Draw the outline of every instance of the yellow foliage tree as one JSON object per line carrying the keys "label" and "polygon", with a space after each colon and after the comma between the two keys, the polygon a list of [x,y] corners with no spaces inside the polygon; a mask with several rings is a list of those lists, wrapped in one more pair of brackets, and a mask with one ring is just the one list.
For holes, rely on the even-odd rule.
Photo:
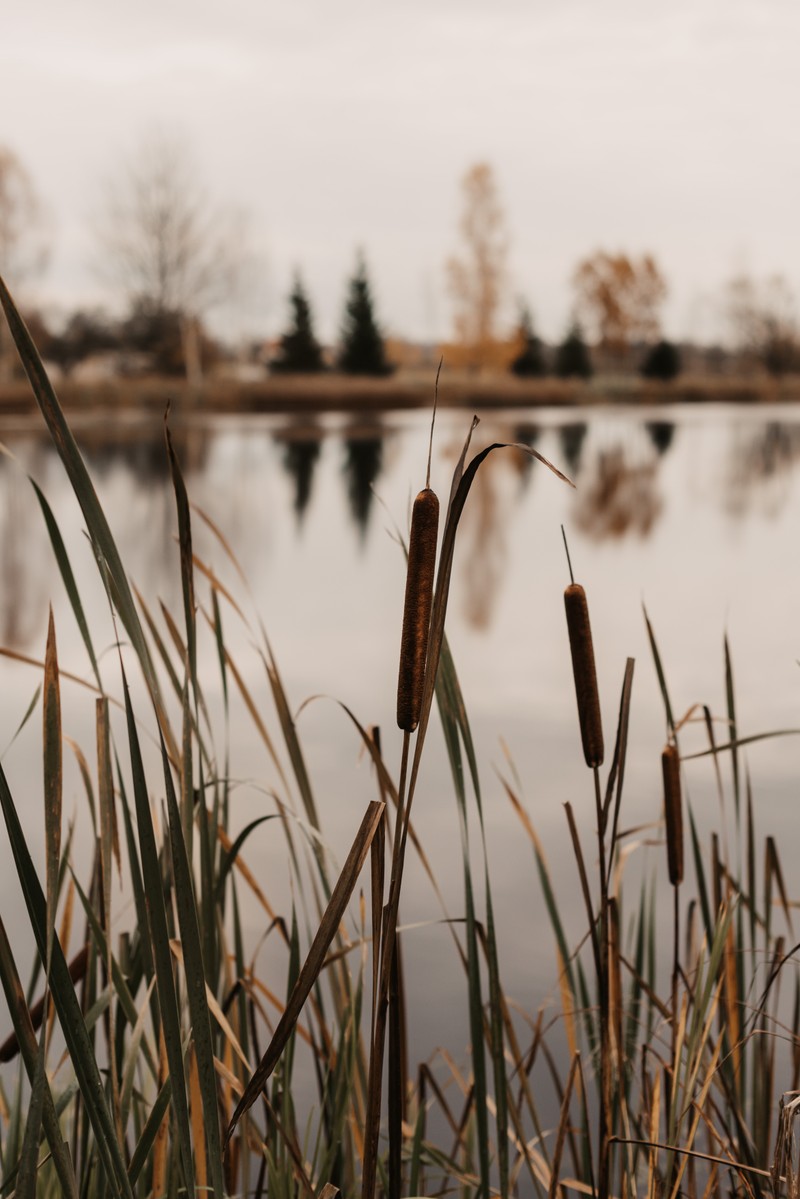
{"label": "yellow foliage tree", "polygon": [[504,296],[506,278],[507,240],[504,215],[499,201],[492,169],[487,163],[478,163],[468,171],[462,181],[463,205],[460,230],[463,246],[462,252],[448,260],[447,267],[449,290],[454,302],[455,341],[463,353],[465,364],[476,370],[488,365],[492,358],[496,317]]}
{"label": "yellow foliage tree", "polygon": [[658,337],[660,331],[659,310],[667,294],[666,282],[653,257],[647,254],[637,259],[621,253],[616,255],[601,251],[580,262],[573,277],[577,310],[604,349],[622,356],[633,341],[649,341]]}

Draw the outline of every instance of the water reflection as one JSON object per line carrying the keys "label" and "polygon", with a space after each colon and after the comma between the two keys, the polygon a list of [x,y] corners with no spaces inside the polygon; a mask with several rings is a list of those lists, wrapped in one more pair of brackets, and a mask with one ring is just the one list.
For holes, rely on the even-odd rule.
{"label": "water reflection", "polygon": [[662,456],[668,451],[673,441],[675,430],[674,422],[658,421],[649,421],[645,423],[645,427],[654,447],[659,455]]}
{"label": "water reflection", "polygon": [[656,485],[658,460],[630,460],[623,446],[617,445],[600,451],[584,471],[580,489],[575,493],[574,510],[575,523],[582,531],[597,540],[622,537],[630,532],[645,537],[650,533],[662,509],[663,502]]}
{"label": "water reflection", "polygon": [[[2,501],[0,520],[0,567],[4,584],[0,592],[0,641],[3,645],[30,651],[40,633],[47,608],[47,597],[52,575],[52,557],[43,558],[31,553],[31,546],[37,544],[37,537],[44,537],[44,525],[39,505],[35,502],[32,490],[26,486],[14,464],[0,455],[0,494]],[[33,453],[34,464],[39,464],[43,456],[44,444],[39,442]]]}
{"label": "water reflection", "polygon": [[[102,423],[82,425],[78,436],[79,446],[91,472],[99,478],[106,477],[118,466],[123,465],[145,483],[156,483],[169,480],[170,472],[163,421],[156,419],[146,422],[136,422],[115,426],[112,435]],[[188,477],[204,470],[213,438],[211,431],[206,425],[170,422],[170,433],[173,446],[183,474]]]}
{"label": "water reflection", "polygon": [[510,469],[524,470],[523,460],[531,461],[530,457],[515,451],[501,451],[489,455],[483,462],[470,494],[459,529],[459,553],[462,562],[460,588],[463,595],[463,616],[473,629],[486,629],[490,627],[506,570],[508,557],[508,534],[510,510],[514,502],[514,495],[504,484]]}
{"label": "water reflection", "polygon": [[298,526],[302,527],[303,519],[311,499],[315,469],[321,451],[323,432],[318,425],[302,423],[291,425],[275,434],[274,439],[278,444],[283,443],[282,464],[294,484],[293,507]]}
{"label": "water reflection", "polygon": [[[531,423],[524,423],[516,426],[513,432],[512,441],[528,445],[532,448],[535,448],[540,438],[541,430],[538,425]],[[534,459],[529,454],[520,453],[513,455],[513,464],[517,467],[522,488],[527,488],[531,475]]]}
{"label": "water reflection", "polygon": [[729,459],[725,491],[727,512],[740,518],[756,501],[765,514],[771,517],[777,516],[787,501],[790,491],[792,471],[800,459],[800,425],[769,421],[755,429],[739,426],[736,431]]}
{"label": "water reflection", "polygon": [[587,431],[587,425],[584,421],[560,426],[558,432],[561,451],[561,457],[566,473],[575,481],[580,470],[583,446]]}
{"label": "water reflection", "polygon": [[383,439],[381,426],[376,422],[370,422],[366,425],[349,426],[344,435],[344,455],[343,472],[345,477],[350,511],[358,529],[363,544],[365,538],[374,496],[373,488],[381,472],[383,464]]}

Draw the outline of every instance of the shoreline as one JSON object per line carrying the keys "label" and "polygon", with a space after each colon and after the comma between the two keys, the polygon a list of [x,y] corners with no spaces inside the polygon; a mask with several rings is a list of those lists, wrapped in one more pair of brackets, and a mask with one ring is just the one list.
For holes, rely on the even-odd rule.
{"label": "shoreline", "polygon": [[[275,413],[382,412],[430,407],[433,397],[435,372],[404,372],[384,379],[339,376],[272,377],[253,383],[214,379],[196,385],[174,378],[115,379],[91,382],[66,379],[54,385],[58,398],[68,412],[113,414],[114,410],[162,412],[168,402],[175,414]],[[441,408],[486,409],[554,407],[582,408],[606,404],[654,405],[720,403],[742,404],[795,403],[800,401],[800,376],[779,381],[760,378],[721,379],[690,375],[671,383],[657,383],[633,377],[600,377],[589,382],[556,379],[520,380],[503,376],[451,374],[440,379],[438,403]],[[20,380],[0,386],[0,416],[32,414],[37,408],[28,381]]]}

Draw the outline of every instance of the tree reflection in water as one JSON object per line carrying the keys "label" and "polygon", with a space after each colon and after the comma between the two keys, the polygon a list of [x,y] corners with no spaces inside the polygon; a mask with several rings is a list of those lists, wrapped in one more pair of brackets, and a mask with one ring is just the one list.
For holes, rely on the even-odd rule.
{"label": "tree reflection in water", "polygon": [[645,427],[654,447],[659,455],[662,456],[668,451],[673,441],[675,430],[675,426],[673,422],[665,421],[649,421],[645,423]]}
{"label": "tree reflection in water", "polygon": [[770,421],[754,428],[740,425],[736,430],[726,471],[725,502],[728,514],[740,518],[757,503],[766,515],[773,517],[779,514],[789,496],[792,472],[800,460],[800,424]]}
{"label": "tree reflection in water", "polygon": [[300,528],[312,494],[314,472],[321,450],[323,433],[319,427],[313,424],[291,426],[275,434],[275,441],[284,445],[281,457],[282,464],[294,483],[293,509]]}
{"label": "tree reflection in water", "polygon": [[381,472],[383,461],[383,439],[380,426],[375,423],[369,426],[345,431],[344,444],[345,455],[343,470],[346,480],[348,497],[351,513],[359,530],[362,543],[365,539],[373,498],[373,487]]}
{"label": "tree reflection in water", "polygon": [[[515,442],[535,448],[541,433],[539,426],[525,422],[514,429],[512,439]],[[531,477],[531,471],[534,461],[533,456],[523,453],[513,454],[513,464],[519,472],[520,482],[523,489],[527,488]]]}
{"label": "tree reflection in water", "polygon": [[[46,621],[47,599],[55,571],[52,556],[31,553],[32,546],[46,543],[43,518],[32,489],[25,486],[24,476],[8,459],[0,454],[0,566],[2,570],[3,586],[0,596],[0,644],[24,651],[35,650],[37,637]],[[37,440],[25,465],[32,477],[43,475],[47,449],[43,441]]]}
{"label": "tree reflection in water", "polygon": [[563,425],[558,430],[562,461],[560,465],[575,483],[581,466],[582,452],[587,430],[587,425],[584,421]]}
{"label": "tree reflection in water", "polygon": [[581,488],[575,493],[574,520],[580,530],[598,540],[623,537],[630,532],[643,537],[649,534],[661,512],[663,501],[656,487],[657,471],[657,460],[651,459],[629,461],[622,446],[616,445],[600,451],[584,472]]}

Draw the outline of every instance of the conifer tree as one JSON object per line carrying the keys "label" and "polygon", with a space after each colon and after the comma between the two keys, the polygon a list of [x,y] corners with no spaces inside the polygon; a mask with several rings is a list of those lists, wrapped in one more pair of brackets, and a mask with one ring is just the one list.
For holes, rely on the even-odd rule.
{"label": "conifer tree", "polygon": [[363,255],[359,254],[354,274],[349,283],[341,334],[341,348],[337,366],[344,372],[356,375],[381,376],[390,374],[393,368],[387,360],[383,338],[375,319],[371,291]]}
{"label": "conifer tree", "polygon": [[640,369],[642,377],[664,381],[670,381],[679,375],[682,367],[680,353],[677,347],[671,342],[663,339],[649,350]]}
{"label": "conifer tree", "polygon": [[291,325],[281,337],[279,353],[272,364],[272,370],[281,373],[309,373],[318,372],[324,369],[322,350],[314,334],[310,305],[300,275],[296,272],[292,291],[289,297],[289,303],[291,311]]}
{"label": "conifer tree", "polygon": [[573,322],[564,340],[557,349],[555,364],[556,373],[559,377],[566,378],[575,376],[586,379],[592,376],[593,369],[588,349],[584,340],[581,329],[577,322]]}
{"label": "conifer tree", "polygon": [[547,372],[543,343],[535,332],[532,317],[528,306],[523,303],[520,307],[520,315],[518,333],[521,344],[520,353],[515,357],[510,366],[511,372],[520,377],[543,377]]}

